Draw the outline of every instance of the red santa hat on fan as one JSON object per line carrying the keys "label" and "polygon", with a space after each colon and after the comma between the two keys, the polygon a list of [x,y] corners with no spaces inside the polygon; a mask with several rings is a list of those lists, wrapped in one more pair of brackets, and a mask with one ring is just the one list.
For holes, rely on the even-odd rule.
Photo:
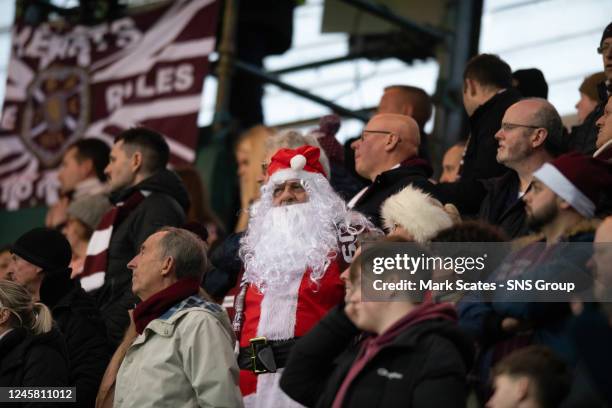
{"label": "red santa hat on fan", "polygon": [[603,192],[612,190],[612,164],[599,159],[573,152],[558,157],[550,163],[546,163],[535,172],[534,176],[560,197],[571,205],[578,213],[587,218],[591,218],[595,215],[596,206]]}
{"label": "red santa hat on fan", "polygon": [[321,177],[325,179],[326,175],[324,170],[320,162],[320,149],[317,147],[306,145],[293,149],[284,148],[279,150],[274,154],[268,167],[269,181],[275,184],[294,179],[307,180],[313,180]]}

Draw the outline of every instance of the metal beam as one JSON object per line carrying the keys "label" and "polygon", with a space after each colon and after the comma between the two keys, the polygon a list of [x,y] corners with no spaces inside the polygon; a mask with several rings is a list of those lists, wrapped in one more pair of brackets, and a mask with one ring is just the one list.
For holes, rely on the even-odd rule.
{"label": "metal beam", "polygon": [[213,122],[213,128],[217,136],[222,129],[226,128],[231,119],[228,111],[231,86],[231,80],[236,49],[235,41],[237,16],[240,2],[239,0],[226,0],[223,15],[223,21],[219,53],[220,57],[218,69],[218,85]]}
{"label": "metal beam", "polygon": [[319,67],[332,64],[348,61],[363,57],[363,53],[350,53],[345,56],[337,57],[319,61],[289,67],[269,72],[272,75],[281,75],[298,71],[308,69],[318,68]]}
{"label": "metal beam", "polygon": [[[296,128],[318,124],[321,118],[320,114],[319,116],[314,117],[295,121],[275,124],[269,126],[282,129],[292,128]],[[366,115],[372,116],[377,110],[377,106],[374,106],[370,108],[365,108],[357,112],[360,112]]]}
{"label": "metal beam", "polygon": [[482,0],[462,0],[454,3],[453,14],[449,16],[452,20],[448,22],[455,28],[455,35],[450,47],[439,51],[438,60],[440,64],[436,95],[440,101],[436,109],[435,127],[433,133],[437,135],[434,155],[434,163],[440,163],[445,150],[457,142],[462,135],[464,112],[461,98],[463,85],[463,70],[470,56],[477,52],[480,27],[480,19],[483,4]]}
{"label": "metal beam", "polygon": [[256,66],[237,59],[234,60],[234,67],[258,78],[264,81],[275,85],[283,89],[302,97],[329,108],[339,115],[353,118],[361,120],[366,123],[369,119],[368,116],[359,111],[353,111],[336,104],[309,92],[286,83],[280,80],[276,77],[267,72],[260,69]]}
{"label": "metal beam", "polygon": [[445,41],[448,37],[452,36],[452,32],[444,31],[427,26],[419,24],[409,19],[394,13],[387,7],[382,5],[373,3],[367,0],[340,0],[343,2],[363,11],[367,12],[380,18],[405,30],[416,31],[433,37],[440,41]]}

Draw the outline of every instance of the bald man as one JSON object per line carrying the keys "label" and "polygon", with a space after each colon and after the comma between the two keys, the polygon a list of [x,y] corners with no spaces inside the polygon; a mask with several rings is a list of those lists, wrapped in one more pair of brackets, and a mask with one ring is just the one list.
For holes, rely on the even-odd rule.
{"label": "bald man", "polygon": [[448,149],[445,153],[443,157],[442,164],[442,173],[439,180],[440,183],[450,183],[454,182],[458,179],[458,175],[462,157],[465,147],[465,142],[459,142]]}
{"label": "bald man", "polygon": [[418,125],[411,117],[399,114],[377,114],[368,122],[359,139],[352,143],[352,147],[355,152],[355,170],[361,176],[371,181],[371,184],[362,190],[349,201],[348,206],[364,214],[376,225],[382,228],[382,223],[380,215],[380,208],[385,199],[409,185],[420,188],[426,192],[433,192],[433,186],[428,179],[432,173],[431,169],[426,161],[417,157],[420,141],[420,134]]}
{"label": "bald man", "polygon": [[443,183],[435,187],[442,203],[452,203],[457,206],[463,215],[472,214],[471,208],[478,208],[476,214],[479,219],[500,227],[510,238],[516,238],[529,233],[524,205],[521,198],[530,188],[534,171],[566,150],[566,146],[561,119],[554,106],[544,99],[538,98],[527,98],[513,104],[505,111],[499,130],[495,133],[494,138],[497,144],[496,161],[509,170],[503,176],[476,181],[460,179],[454,183]]}

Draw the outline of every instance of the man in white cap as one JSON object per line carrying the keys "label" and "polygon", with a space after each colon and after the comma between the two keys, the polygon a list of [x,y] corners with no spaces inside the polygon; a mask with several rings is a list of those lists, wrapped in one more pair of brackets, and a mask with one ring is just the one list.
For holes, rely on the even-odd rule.
{"label": "man in white cap", "polygon": [[321,150],[312,146],[302,146],[295,149],[280,149],[272,158],[267,170],[268,180],[262,187],[260,200],[251,207],[248,228],[241,242],[240,255],[244,264],[243,287],[236,300],[236,312],[234,328],[239,334],[240,385],[246,407],[301,407],[280,390],[278,382],[290,349],[297,338],[302,336],[334,306],[342,301],[344,294],[344,286],[339,275],[351,260],[356,248],[355,243],[358,233],[371,226],[364,217],[347,209],[345,203],[331,188],[319,159]]}
{"label": "man in white cap", "polygon": [[[596,208],[604,192],[612,187],[612,165],[601,160],[576,153],[563,155],[549,163],[546,163],[535,172],[532,187],[524,196],[529,225],[534,229],[541,231],[547,243],[551,244],[569,238],[577,233],[580,227],[594,217]],[[594,232],[592,225],[589,232]]]}
{"label": "man in white cap", "polygon": [[[592,254],[591,244],[597,224],[593,218],[597,205],[604,191],[612,189],[612,164],[574,152],[559,157],[535,170],[531,189],[523,197],[530,226],[540,234],[522,238],[516,245],[523,244],[522,248],[513,253],[491,276],[490,280],[506,285],[508,281],[540,283],[573,283],[576,290],[567,293],[551,290],[497,290],[491,303],[459,302],[458,307],[461,325],[472,333],[483,348],[481,356],[483,362],[494,357],[501,358],[516,349],[531,343],[541,344],[549,347],[562,359],[572,366],[575,362],[575,351],[567,329],[571,313],[568,301],[592,284],[591,274],[586,265]],[[490,377],[485,363],[481,364],[482,371],[478,375],[484,380]]]}

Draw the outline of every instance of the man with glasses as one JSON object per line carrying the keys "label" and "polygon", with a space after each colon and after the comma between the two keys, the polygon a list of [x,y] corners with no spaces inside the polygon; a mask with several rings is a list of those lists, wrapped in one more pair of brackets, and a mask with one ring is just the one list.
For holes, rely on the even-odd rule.
{"label": "man with glasses", "polygon": [[529,98],[518,102],[508,108],[503,117],[501,127],[495,135],[498,146],[496,156],[497,162],[512,170],[500,177],[482,181],[483,185],[487,193],[480,207],[479,218],[492,224],[500,226],[511,239],[528,233],[524,203],[521,199],[529,189],[533,178],[533,172],[544,164],[565,151],[565,143],[561,118],[552,104],[542,98]]}
{"label": "man with glasses", "polygon": [[495,160],[507,169],[506,173],[499,177],[480,180],[460,180],[456,183],[443,183],[436,186],[437,192],[442,198],[442,203],[454,203],[462,213],[476,213],[478,218],[498,226],[512,239],[524,235],[528,232],[524,204],[521,198],[528,190],[532,180],[534,171],[566,150],[566,141],[560,116],[552,104],[542,98],[528,98],[520,101],[510,106],[503,115],[500,128],[494,135],[497,146]]}
{"label": "man with glasses", "polygon": [[597,150],[596,143],[598,135],[598,127],[597,122],[602,117],[607,100],[612,94],[612,21],[604,30],[599,46],[596,50],[602,57],[606,80],[598,84],[599,102],[593,111],[587,116],[582,125],[573,128],[570,136],[571,148],[584,154],[591,155]]}
{"label": "man with glasses", "polygon": [[408,185],[413,185],[428,193],[433,192],[433,184],[427,179],[432,176],[432,171],[428,163],[417,156],[420,142],[420,133],[417,123],[409,116],[397,114],[377,114],[367,124],[360,138],[354,142],[351,146],[355,152],[355,170],[362,177],[371,180],[371,184],[354,196],[348,203],[349,207],[364,214],[378,227],[382,226],[380,207],[387,198],[401,190]]}
{"label": "man with glasses", "polygon": [[305,334],[333,307],[342,301],[344,289],[340,274],[352,260],[357,234],[373,228],[362,215],[348,210],[343,200],[333,191],[320,160],[320,149],[313,146],[302,146],[294,149],[282,148],[273,155],[267,168],[267,180],[262,187],[260,200],[252,205],[247,229],[240,243],[240,257],[245,268],[240,292],[236,298],[234,328],[239,334],[239,348],[240,386],[246,406],[272,408],[277,407],[288,408],[301,406],[285,395],[277,385],[290,350],[297,339]]}

